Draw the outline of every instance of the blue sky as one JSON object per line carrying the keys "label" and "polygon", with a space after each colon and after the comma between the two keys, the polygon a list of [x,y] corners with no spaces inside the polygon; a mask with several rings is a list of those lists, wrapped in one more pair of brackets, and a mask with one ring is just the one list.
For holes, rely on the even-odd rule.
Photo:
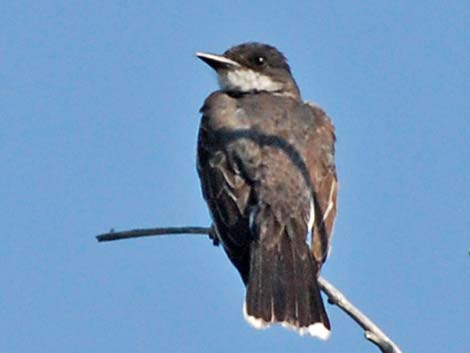
{"label": "blue sky", "polygon": [[231,45],[254,40],[273,44],[286,53],[304,98],[321,104],[333,118],[337,129],[337,164],[341,183],[339,211],[332,254],[322,273],[408,352],[468,352],[470,332],[470,238],[469,234],[470,176],[470,78],[470,4],[465,1],[337,1],[219,2],[202,0],[197,2],[169,1],[3,2],[0,6],[0,218],[2,229],[0,248],[0,353],[127,352],[378,352],[362,335],[361,330],[336,307],[327,307],[334,328],[330,341],[322,342],[279,328],[256,332],[242,318],[244,287],[221,249],[202,236],[175,236],[98,244],[93,236],[113,228],[118,230],[165,225],[209,225],[209,216],[200,192],[195,166],[196,137],[200,118],[198,110],[206,96],[217,87],[212,70],[195,58],[195,51],[222,52]]}

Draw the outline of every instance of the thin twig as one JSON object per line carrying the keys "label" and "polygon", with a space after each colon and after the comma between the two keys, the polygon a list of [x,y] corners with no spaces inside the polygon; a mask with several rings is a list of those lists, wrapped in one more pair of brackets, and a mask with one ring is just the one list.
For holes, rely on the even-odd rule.
{"label": "thin twig", "polygon": [[339,307],[359,325],[364,329],[366,338],[370,341],[377,345],[380,350],[384,353],[402,353],[401,349],[374,323],[363,313],[348,300],[341,291],[334,287],[332,284],[322,277],[320,277],[319,282],[321,290],[328,296],[328,302]]}
{"label": "thin twig", "polygon": [[125,239],[142,237],[163,235],[180,234],[195,234],[208,235],[212,238],[212,233],[211,228],[203,227],[166,227],[164,228],[155,228],[137,229],[125,231],[117,232],[113,230],[107,233],[100,234],[95,238],[100,242],[104,242],[108,241],[121,240]]}
{"label": "thin twig", "polygon": [[[343,294],[323,277],[319,277],[319,282],[321,290],[328,296],[329,303],[337,306],[349,316],[360,326],[364,329],[365,337],[376,345],[380,349],[382,353],[402,353],[401,349],[375,324],[346,298]],[[111,241],[150,236],[155,236],[175,234],[193,234],[208,235],[217,245],[217,241],[214,236],[212,228],[202,227],[166,227],[162,228],[135,229],[127,231],[117,232],[113,230],[107,233],[100,234],[95,238],[100,242]]]}

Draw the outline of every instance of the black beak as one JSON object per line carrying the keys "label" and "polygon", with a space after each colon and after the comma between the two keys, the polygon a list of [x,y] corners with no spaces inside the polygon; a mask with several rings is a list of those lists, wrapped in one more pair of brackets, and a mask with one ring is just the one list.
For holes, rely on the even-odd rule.
{"label": "black beak", "polygon": [[241,66],[238,63],[221,55],[212,54],[208,53],[200,52],[196,52],[196,56],[217,71],[223,69],[232,69]]}

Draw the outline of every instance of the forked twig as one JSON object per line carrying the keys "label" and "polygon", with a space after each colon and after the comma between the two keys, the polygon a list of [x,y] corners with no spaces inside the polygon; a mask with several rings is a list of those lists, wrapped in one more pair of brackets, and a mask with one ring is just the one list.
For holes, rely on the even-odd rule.
{"label": "forked twig", "polygon": [[[402,353],[401,349],[375,324],[363,313],[356,307],[336,288],[324,278],[320,276],[319,281],[321,289],[328,297],[329,303],[337,306],[349,316],[360,326],[364,329],[365,337],[379,348],[382,353]],[[110,232],[101,234],[96,237],[99,242],[111,241],[150,236],[155,236],[177,234],[193,234],[208,235],[216,244],[217,242],[211,228],[203,227],[162,227],[160,228],[136,229],[127,231],[117,232],[111,230]]]}

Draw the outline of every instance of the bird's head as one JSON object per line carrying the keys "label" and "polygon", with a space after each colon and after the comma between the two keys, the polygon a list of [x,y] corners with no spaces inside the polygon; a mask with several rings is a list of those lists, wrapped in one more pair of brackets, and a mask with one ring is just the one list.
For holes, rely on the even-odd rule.
{"label": "bird's head", "polygon": [[199,52],[195,54],[216,71],[221,89],[225,91],[238,93],[259,92],[263,91],[283,95],[290,96],[300,100],[300,94],[296,83],[292,76],[289,66],[286,59],[283,54],[274,47],[269,45],[257,43],[245,43],[231,48],[221,55]]}

